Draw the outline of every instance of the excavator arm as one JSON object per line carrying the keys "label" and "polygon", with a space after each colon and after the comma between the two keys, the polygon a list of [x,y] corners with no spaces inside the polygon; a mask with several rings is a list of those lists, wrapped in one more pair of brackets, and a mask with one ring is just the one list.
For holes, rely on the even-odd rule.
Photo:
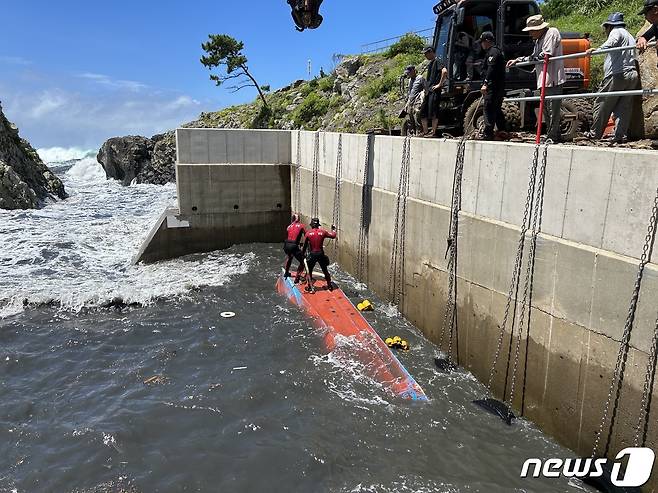
{"label": "excavator arm", "polygon": [[323,21],[323,17],[320,15],[319,10],[323,0],[287,0],[287,2],[291,8],[291,13],[296,26],[296,29],[301,32],[307,29],[315,29],[319,27]]}

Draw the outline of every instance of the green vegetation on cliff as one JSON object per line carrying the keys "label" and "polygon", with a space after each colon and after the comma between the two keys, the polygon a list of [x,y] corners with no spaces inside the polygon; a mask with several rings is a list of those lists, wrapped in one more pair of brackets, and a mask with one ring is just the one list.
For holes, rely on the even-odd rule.
{"label": "green vegetation on cliff", "polygon": [[264,110],[257,102],[230,107],[217,112],[203,113],[198,120],[187,125],[191,126],[235,128],[321,129],[340,131],[362,132],[373,127],[387,128],[395,125],[397,115],[402,107],[404,98],[400,88],[400,77],[408,64],[420,65],[423,61],[422,51],[423,41],[416,35],[408,34],[382,54],[344,58],[332,74],[308,81],[301,80],[267,95],[268,109]]}

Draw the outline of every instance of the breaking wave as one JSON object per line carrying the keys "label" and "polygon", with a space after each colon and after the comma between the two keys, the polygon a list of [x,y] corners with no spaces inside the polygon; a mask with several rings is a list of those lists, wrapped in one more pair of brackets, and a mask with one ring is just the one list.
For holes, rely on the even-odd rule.
{"label": "breaking wave", "polygon": [[[208,255],[150,265],[132,265],[132,259],[163,209],[176,203],[176,190],[173,184],[162,186],[143,184],[127,187],[114,180],[106,180],[104,171],[94,158],[87,156],[52,168],[62,179],[70,196],[67,200],[55,202],[39,210],[17,211],[0,211],[0,235],[3,239],[3,247],[0,253],[0,318],[12,316],[30,307],[49,305],[68,310],[78,311],[84,308],[114,305],[147,304],[162,298],[183,295],[201,286],[220,286],[233,276],[245,273],[254,257],[250,254],[239,256],[221,252]],[[68,154],[50,149],[50,158],[64,159],[74,154],[71,149]]]}
{"label": "breaking wave", "polygon": [[47,163],[62,163],[74,160],[79,160],[81,159],[95,157],[97,153],[97,150],[87,150],[76,147],[67,148],[57,147],[52,147],[50,148],[42,148],[37,150],[37,152],[43,161]]}

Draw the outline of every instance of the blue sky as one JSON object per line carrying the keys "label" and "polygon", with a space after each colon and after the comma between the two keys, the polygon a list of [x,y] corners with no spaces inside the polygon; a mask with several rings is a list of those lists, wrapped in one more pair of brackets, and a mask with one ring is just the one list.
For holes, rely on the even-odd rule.
{"label": "blue sky", "polygon": [[36,147],[68,147],[95,148],[111,136],[133,134],[152,135],[193,119],[202,111],[214,110],[233,104],[253,100],[254,92],[248,89],[234,95],[213,85],[198,58],[203,54],[200,45],[210,33],[227,33],[243,41],[250,66],[260,83],[280,87],[293,80],[305,77],[308,58],[312,60],[314,73],[322,66],[328,71],[334,53],[357,53],[365,43],[432,26],[434,1],[373,1],[325,0],[321,11],[326,20],[318,31],[295,32],[286,0],[227,1],[119,0],[100,2],[76,0],[25,0],[5,5],[0,23],[0,99],[6,115],[20,127],[21,133]]}

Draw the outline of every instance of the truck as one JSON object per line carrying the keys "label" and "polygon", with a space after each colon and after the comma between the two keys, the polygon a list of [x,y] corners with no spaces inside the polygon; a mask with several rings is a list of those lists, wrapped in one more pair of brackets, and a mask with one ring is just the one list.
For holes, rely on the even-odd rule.
{"label": "truck", "polygon": [[[507,60],[532,54],[534,44],[529,34],[523,31],[528,17],[540,13],[539,5],[533,0],[443,0],[432,8],[436,16],[433,45],[438,57],[442,59],[448,70],[448,79],[443,91],[440,106],[440,130],[470,133],[483,125],[483,108],[480,90],[483,72],[481,63],[485,58],[477,40],[484,31],[494,32],[497,45],[501,48]],[[591,103],[585,99],[568,99],[563,101],[561,116],[561,131],[563,140],[571,140],[578,131],[585,131],[591,122]],[[504,102],[503,108],[510,131],[536,128],[538,103],[518,103]],[[565,93],[581,93],[586,91],[590,84],[590,57],[565,60],[566,82],[564,88]],[[536,78],[531,67],[520,68],[512,67],[506,71],[506,96],[532,95],[536,90]],[[564,55],[584,51],[591,47],[587,34],[561,33]]]}

